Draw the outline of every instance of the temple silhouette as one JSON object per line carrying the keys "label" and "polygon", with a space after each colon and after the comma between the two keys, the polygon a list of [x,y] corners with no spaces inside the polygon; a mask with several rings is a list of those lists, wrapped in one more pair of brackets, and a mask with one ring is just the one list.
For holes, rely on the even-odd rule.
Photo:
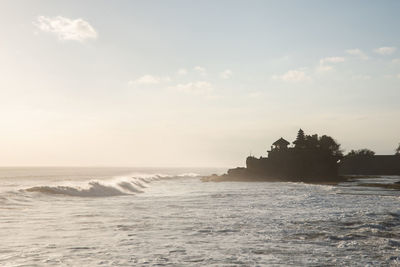
{"label": "temple silhouette", "polygon": [[237,168],[228,170],[227,176],[236,177],[240,176],[244,177],[269,180],[290,181],[317,182],[322,181],[336,181],[339,176],[339,162],[343,155],[339,145],[332,137],[325,135],[318,137],[318,134],[310,135],[305,135],[303,129],[298,130],[297,138],[290,147],[290,142],[281,137],[271,145],[271,149],[267,151],[268,156],[258,158],[251,156],[247,157],[246,162],[246,168]]}

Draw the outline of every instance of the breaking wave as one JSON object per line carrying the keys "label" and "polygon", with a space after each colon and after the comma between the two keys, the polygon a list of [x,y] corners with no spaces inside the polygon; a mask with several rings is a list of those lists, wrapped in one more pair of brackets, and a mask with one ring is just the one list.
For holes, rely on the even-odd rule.
{"label": "breaking wave", "polygon": [[186,178],[193,177],[197,177],[200,175],[193,173],[187,173],[174,176],[160,174],[154,175],[140,175],[128,178],[124,177],[115,178],[111,180],[92,180],[88,182],[76,182],[75,184],[61,185],[57,185],[35,186],[20,191],[33,192],[46,194],[71,196],[78,197],[107,197],[128,195],[132,195],[145,192],[143,190],[148,187],[149,184],[155,181],[170,179]]}

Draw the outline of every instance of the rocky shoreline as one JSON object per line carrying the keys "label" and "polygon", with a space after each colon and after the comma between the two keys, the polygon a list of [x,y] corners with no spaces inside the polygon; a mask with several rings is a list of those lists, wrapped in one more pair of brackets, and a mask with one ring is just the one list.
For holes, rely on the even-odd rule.
{"label": "rocky shoreline", "polygon": [[297,179],[283,179],[274,177],[256,176],[236,176],[227,174],[219,175],[213,174],[213,175],[202,177],[200,181],[207,182],[300,182],[314,184],[336,185],[343,182],[351,181],[352,177],[341,176],[335,177],[322,181],[315,180],[309,179],[311,180]]}

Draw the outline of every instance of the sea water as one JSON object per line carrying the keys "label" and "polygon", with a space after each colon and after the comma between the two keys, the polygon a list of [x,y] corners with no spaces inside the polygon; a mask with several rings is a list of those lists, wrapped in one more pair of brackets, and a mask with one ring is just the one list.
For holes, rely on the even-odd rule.
{"label": "sea water", "polygon": [[[226,171],[210,169],[177,169],[83,168],[0,168],[0,266],[264,266],[379,266],[400,265],[400,192],[376,187],[359,187],[358,182],[344,183],[338,186],[295,183],[239,182],[204,183],[200,180],[200,176]],[[381,177],[373,181],[399,181],[400,177]]]}

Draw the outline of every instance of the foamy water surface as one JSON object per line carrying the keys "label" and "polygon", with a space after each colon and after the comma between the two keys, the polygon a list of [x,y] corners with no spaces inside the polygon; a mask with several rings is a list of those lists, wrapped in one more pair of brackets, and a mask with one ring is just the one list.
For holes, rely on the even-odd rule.
{"label": "foamy water surface", "polygon": [[[398,191],[356,186],[361,181],[334,186],[313,185],[297,183],[248,183],[242,182],[202,183],[199,177],[224,170],[200,169],[62,168],[0,168],[0,266],[213,266],[295,265],[322,266],[330,265],[361,266],[400,265],[400,195]],[[400,177],[384,177],[373,180],[387,182],[400,180]]]}

